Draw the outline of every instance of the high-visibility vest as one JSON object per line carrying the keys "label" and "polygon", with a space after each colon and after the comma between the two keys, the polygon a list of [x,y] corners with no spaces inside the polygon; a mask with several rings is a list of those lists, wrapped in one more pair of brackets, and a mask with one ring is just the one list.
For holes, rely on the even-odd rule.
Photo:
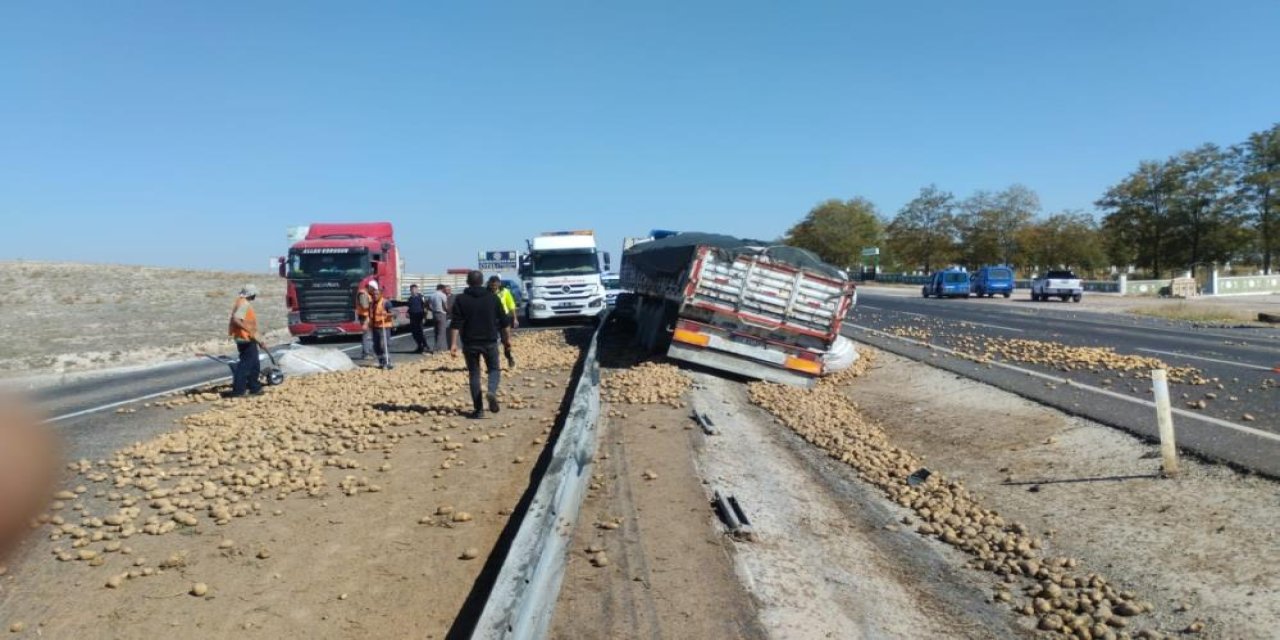
{"label": "high-visibility vest", "polygon": [[386,301],[380,294],[372,298],[369,308],[370,314],[370,325],[374,328],[390,328],[394,326],[393,316],[387,307]]}
{"label": "high-visibility vest", "polygon": [[508,288],[503,287],[498,291],[498,296],[506,315],[514,315],[516,311],[517,306],[513,295]]}
{"label": "high-visibility vest", "polygon": [[[229,336],[237,340],[248,341],[252,340],[257,331],[257,325],[256,314],[252,306],[246,298],[242,297],[238,297],[234,305],[229,323]],[[242,305],[247,307],[245,317],[243,321],[245,328],[238,327],[235,321],[235,317]]]}
{"label": "high-visibility vest", "polygon": [[355,312],[358,319],[362,321],[369,316],[369,308],[371,304],[371,297],[366,291],[362,290],[357,293],[355,301]]}

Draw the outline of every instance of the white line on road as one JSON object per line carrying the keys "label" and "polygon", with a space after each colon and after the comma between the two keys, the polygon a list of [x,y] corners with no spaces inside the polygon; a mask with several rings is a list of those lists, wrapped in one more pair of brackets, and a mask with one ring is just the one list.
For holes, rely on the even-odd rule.
{"label": "white line on road", "polygon": [[[136,402],[150,399],[222,382],[232,379],[229,375],[215,378],[192,384],[143,395],[82,410],[50,418],[45,422],[53,423],[94,413],[122,406]],[[360,348],[362,344],[338,349],[345,352]],[[400,334],[391,338],[394,340],[405,337],[411,334]]]}
{"label": "white line on road", "polygon": [[1015,332],[1024,332],[1024,330],[1022,329],[1005,326],[986,323],[964,320],[959,320],[958,323],[980,326]]}
{"label": "white line on road", "polygon": [[1268,367],[1239,362],[1173,352],[1143,348],[1139,348],[1135,350],[1151,353],[1206,361],[1235,366],[1251,369],[1271,372],[1275,370]]}
{"label": "white line on road", "polygon": [[[1154,409],[1155,403],[1150,401],[1094,386],[997,361],[988,361],[986,364],[1026,374],[1046,380],[1051,381],[1148,407]],[[1183,417],[1200,421],[1235,430],[1268,440],[1280,442],[1280,435],[1253,428],[1228,421],[1175,408],[1173,412]],[[872,328],[859,325],[848,325],[885,338],[897,340],[960,357],[968,355],[955,350],[921,341],[889,334]]]}

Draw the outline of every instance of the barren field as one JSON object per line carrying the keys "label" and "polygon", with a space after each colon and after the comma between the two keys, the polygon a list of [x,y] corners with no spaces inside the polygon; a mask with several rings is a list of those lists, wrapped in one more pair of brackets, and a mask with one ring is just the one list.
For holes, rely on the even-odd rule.
{"label": "barren field", "polygon": [[518,368],[505,372],[502,412],[479,422],[461,417],[470,407],[462,361],[442,354],[382,371],[371,368],[292,379],[261,397],[231,401],[196,392],[137,410],[182,413],[174,430],[101,459],[72,463],[65,484],[23,555],[0,574],[0,625],[21,630],[10,637],[101,638],[208,637],[284,638],[443,637],[453,625],[524,491],[553,429],[579,349],[556,331],[517,335]]}
{"label": "barren field", "polygon": [[0,345],[0,377],[60,374],[188,358],[198,351],[223,353],[235,350],[226,333],[227,319],[238,290],[248,282],[261,288],[256,307],[264,333],[277,340],[287,336],[284,305],[284,280],[270,274],[203,271],[132,266],[47,262],[0,262],[0,283],[9,293],[0,304],[0,331],[11,338]]}

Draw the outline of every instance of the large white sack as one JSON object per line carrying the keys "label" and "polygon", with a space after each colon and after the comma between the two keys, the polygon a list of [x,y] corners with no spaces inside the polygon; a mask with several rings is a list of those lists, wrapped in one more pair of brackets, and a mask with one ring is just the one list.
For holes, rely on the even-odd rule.
{"label": "large white sack", "polygon": [[345,352],[337,349],[325,349],[295,344],[281,355],[277,356],[277,361],[280,369],[288,376],[303,376],[313,374],[349,370],[357,367]]}
{"label": "large white sack", "polygon": [[847,369],[853,365],[860,357],[853,342],[844,336],[838,336],[827,353],[823,355],[824,373],[833,373]]}

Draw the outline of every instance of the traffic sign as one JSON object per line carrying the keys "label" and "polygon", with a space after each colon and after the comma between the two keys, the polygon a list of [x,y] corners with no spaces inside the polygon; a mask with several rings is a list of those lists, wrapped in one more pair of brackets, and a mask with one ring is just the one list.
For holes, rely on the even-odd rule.
{"label": "traffic sign", "polygon": [[503,251],[496,251],[480,252],[478,255],[478,268],[483,271],[513,271],[517,269],[519,260],[519,252],[512,250],[505,250]]}
{"label": "traffic sign", "polygon": [[878,256],[880,253],[879,247],[868,247],[862,249],[861,254],[864,257]]}

